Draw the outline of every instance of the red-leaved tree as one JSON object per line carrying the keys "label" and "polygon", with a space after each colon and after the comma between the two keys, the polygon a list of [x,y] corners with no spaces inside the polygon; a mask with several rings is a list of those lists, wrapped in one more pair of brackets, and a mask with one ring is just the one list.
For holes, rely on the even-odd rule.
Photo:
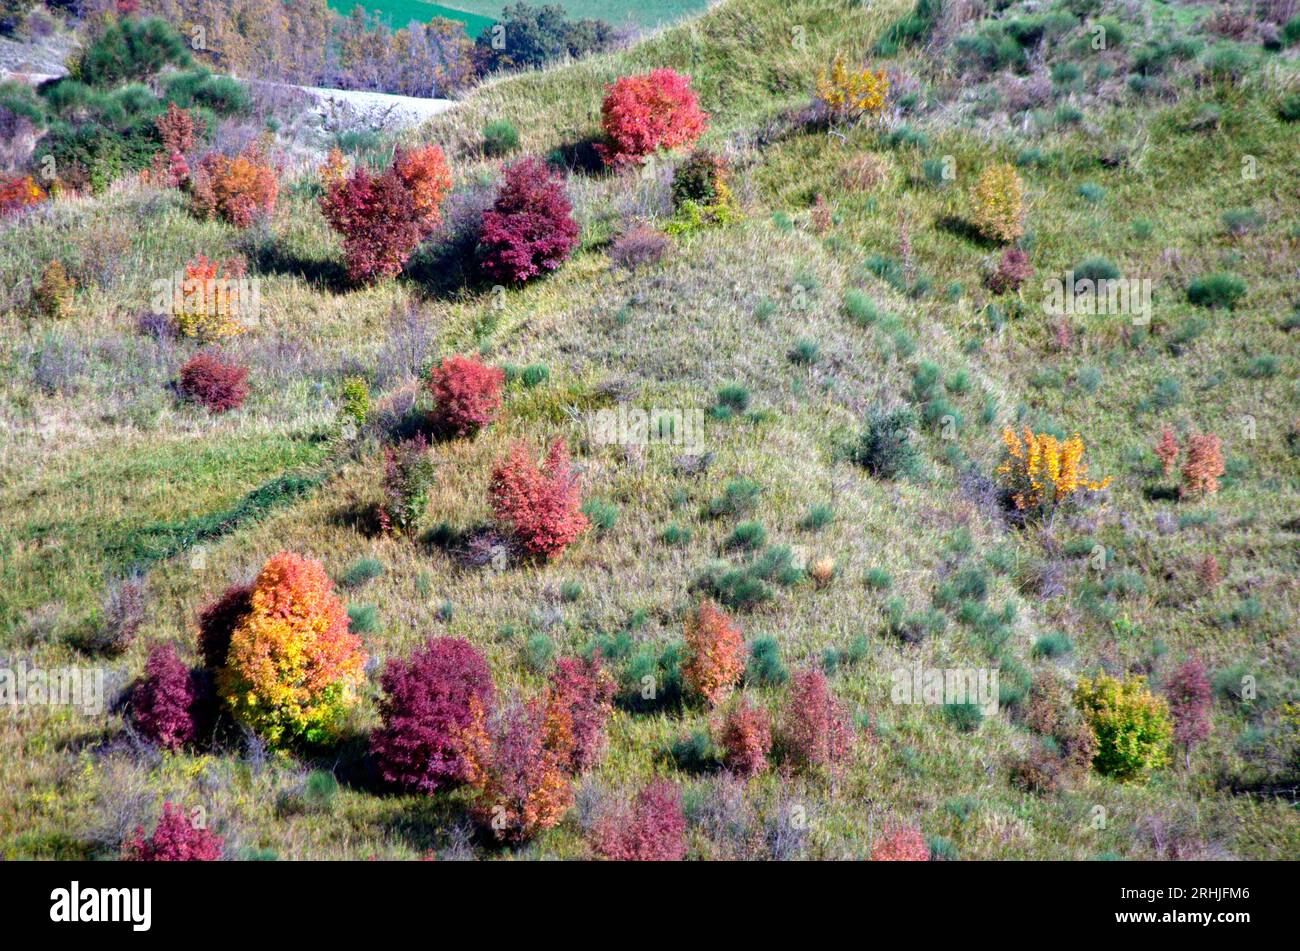
{"label": "red-leaved tree", "polygon": [[1174,721],[1174,739],[1184,747],[1186,763],[1190,768],[1190,749],[1207,739],[1211,731],[1210,711],[1212,698],[1212,688],[1205,665],[1199,657],[1193,656],[1185,660],[1174,672],[1168,684],[1166,691]]}
{"label": "red-leaved tree", "polygon": [[431,639],[408,660],[390,659],[381,679],[383,694],[378,703],[382,724],[371,736],[371,750],[383,779],[406,790],[428,793],[465,781],[468,770],[462,754],[461,735],[471,721],[475,700],[486,710],[495,705],[495,690],[488,665],[480,653],[465,639],[445,637]]}
{"label": "red-leaved tree", "polygon": [[501,391],[505,376],[503,369],[486,365],[477,358],[455,355],[445,359],[431,370],[428,388],[433,398],[435,422],[446,431],[457,436],[472,435],[495,420],[502,401]]}
{"label": "red-leaved tree", "polygon": [[606,163],[615,167],[623,167],[640,162],[647,156],[661,149],[671,149],[693,144],[707,128],[708,115],[700,109],[697,95],[690,87],[690,78],[665,67],[647,73],[622,77],[607,87],[602,105],[602,123],[608,142],[596,146]]}
{"label": "red-leaved tree", "polygon": [[573,776],[595,765],[603,749],[605,738],[605,725],[611,713],[615,683],[598,661],[566,657],[558,660],[550,677],[545,699],[547,744],[558,755],[561,766]]}
{"label": "red-leaved tree", "polygon": [[186,398],[203,406],[213,413],[223,413],[241,406],[249,393],[247,368],[223,361],[217,354],[207,351],[196,354],[181,368],[178,385],[179,392]]}
{"label": "red-leaved tree", "polygon": [[682,861],[686,854],[686,825],[680,788],[668,780],[656,779],[640,791],[631,807],[618,809],[601,819],[594,828],[592,845],[597,854],[616,861]]}
{"label": "red-leaved tree", "polygon": [[578,244],[579,228],[572,216],[572,206],[565,192],[563,177],[549,169],[541,159],[529,156],[508,165],[504,172],[505,179],[491,210],[484,212],[478,250],[481,268],[488,277],[503,283],[521,283],[545,272],[557,270]]}
{"label": "red-leaved tree", "polygon": [[511,703],[494,715],[476,700],[470,725],[462,732],[467,781],[475,792],[470,812],[479,825],[490,832],[499,843],[520,844],[558,823],[573,804],[574,794],[570,776],[561,762],[561,755],[547,744],[546,710],[541,703]]}
{"label": "red-leaved tree", "polygon": [[543,464],[539,468],[529,447],[518,441],[507,456],[494,466],[489,489],[489,499],[495,519],[511,530],[528,553],[546,558],[557,556],[588,528],[590,522],[581,510],[581,490],[577,474],[573,471],[566,445],[561,438],[552,445]]}
{"label": "red-leaved tree", "polygon": [[137,826],[134,835],[123,844],[123,859],[130,861],[215,861],[220,859],[224,842],[223,838],[194,824],[179,805],[165,802],[162,814],[152,834],[146,837],[142,827]]}
{"label": "red-leaved tree", "polygon": [[146,664],[144,676],[134,687],[131,697],[131,716],[136,727],[144,737],[167,749],[178,750],[195,738],[196,730],[193,710],[196,699],[196,692],[189,669],[180,659],[172,643],[166,643],[152,648]]}
{"label": "red-leaved tree", "polygon": [[741,698],[728,712],[722,724],[720,742],[724,755],[724,765],[738,775],[749,777],[762,772],[767,768],[772,742],[770,718],[765,710],[748,699]]}
{"label": "red-leaved tree", "polygon": [[825,673],[820,669],[812,668],[793,675],[784,718],[781,738],[786,756],[795,767],[803,770],[834,769],[841,765],[851,749],[852,728],[843,707],[831,691]]}
{"label": "red-leaved tree", "polygon": [[361,165],[348,177],[333,184],[321,198],[322,211],[330,226],[342,236],[348,276],[356,282],[365,283],[398,274],[423,237],[424,233],[414,197],[399,175],[392,168],[376,177]]}
{"label": "red-leaved tree", "polygon": [[451,189],[452,177],[443,151],[437,145],[427,145],[411,150],[398,149],[394,157],[393,170],[410,193],[417,224],[425,237],[430,234],[442,223],[441,209],[444,200]]}

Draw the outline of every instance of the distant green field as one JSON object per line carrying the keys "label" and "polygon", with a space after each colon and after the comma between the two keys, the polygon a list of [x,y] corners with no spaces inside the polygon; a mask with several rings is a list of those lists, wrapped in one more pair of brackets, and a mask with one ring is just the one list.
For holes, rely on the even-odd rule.
{"label": "distant green field", "polygon": [[[424,23],[438,16],[456,20],[465,24],[466,31],[473,38],[489,28],[494,21],[494,17],[419,0],[364,0],[359,4],[371,12],[376,12],[388,26],[395,29],[404,27],[412,21]],[[330,7],[345,16],[358,5],[358,0],[329,0]],[[493,3],[482,6],[495,14],[500,12],[500,4]]]}
{"label": "distant green field", "polygon": [[[529,0],[538,3],[553,2],[563,6],[571,19],[590,18],[602,19],[617,25],[632,22],[644,27],[653,27],[673,22],[707,8],[707,0],[590,0]],[[505,0],[457,0],[454,6],[473,13],[494,18],[500,14]]]}
{"label": "distant green field", "polygon": [[[707,0],[639,0],[633,3],[626,0],[557,0],[571,18],[598,18],[617,25],[633,22],[643,27],[654,27],[670,23],[702,10],[707,6]],[[413,20],[421,22],[440,16],[464,22],[469,35],[476,36],[489,28],[509,0],[459,0],[454,7],[415,0],[365,0],[362,4],[367,10],[378,11],[389,27],[400,28]],[[330,6],[345,15],[357,5],[355,0],[329,0]]]}

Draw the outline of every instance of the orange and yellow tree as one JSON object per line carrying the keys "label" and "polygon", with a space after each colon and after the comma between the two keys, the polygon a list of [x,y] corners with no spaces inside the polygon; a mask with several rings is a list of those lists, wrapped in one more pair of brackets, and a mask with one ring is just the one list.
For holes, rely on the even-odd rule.
{"label": "orange and yellow tree", "polygon": [[686,622],[685,637],[688,656],[682,671],[688,687],[714,708],[729,696],[743,673],[745,664],[743,635],[738,625],[711,601],[705,600]]}
{"label": "orange and yellow tree", "polygon": [[1010,491],[1016,509],[1027,512],[1050,512],[1080,490],[1100,491],[1110,484],[1110,477],[1098,482],[1086,480],[1087,466],[1083,463],[1084,443],[1078,432],[1064,442],[1047,433],[1037,434],[1026,427],[1021,435],[1007,427],[1002,434],[1005,450],[1004,459],[995,471],[1002,485]]}
{"label": "orange and yellow tree", "polygon": [[855,120],[863,116],[879,116],[884,110],[888,101],[890,82],[883,70],[873,71],[867,68],[858,69],[847,66],[842,56],[837,55],[829,67],[821,71],[816,84],[816,94],[836,118]]}
{"label": "orange and yellow tree", "polygon": [[275,746],[299,739],[315,744],[334,738],[364,679],[366,656],[359,637],[349,631],[349,618],[320,562],[293,553],[282,552],[269,559],[259,573],[250,596],[250,607],[233,631],[224,667],[216,675],[220,694],[234,716]]}

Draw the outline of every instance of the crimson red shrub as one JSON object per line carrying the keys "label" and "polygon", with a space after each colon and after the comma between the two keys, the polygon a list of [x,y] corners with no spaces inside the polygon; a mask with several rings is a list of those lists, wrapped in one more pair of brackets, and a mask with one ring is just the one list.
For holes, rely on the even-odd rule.
{"label": "crimson red shrub", "polygon": [[850,723],[840,703],[831,691],[825,674],[819,669],[813,668],[793,675],[784,721],[782,738],[785,754],[794,766],[806,770],[833,769],[841,763],[850,750],[852,736]]}
{"label": "crimson red shrub", "polygon": [[181,368],[178,389],[185,398],[200,404],[213,413],[223,413],[241,406],[249,393],[247,382],[248,370],[236,364],[224,362],[217,354],[207,351],[196,354]]}
{"label": "crimson red shrub", "polygon": [[220,858],[224,842],[223,838],[194,824],[179,805],[167,803],[153,833],[146,838],[142,827],[137,827],[134,835],[123,844],[123,859],[131,861],[215,861]]}
{"label": "crimson red shrub", "polygon": [[547,558],[556,556],[588,528],[589,521],[581,510],[581,491],[577,475],[571,468],[568,451],[562,439],[552,445],[542,467],[537,465],[528,446],[521,442],[516,443],[507,457],[494,466],[489,491],[489,498],[495,518],[513,531],[527,552]]}
{"label": "crimson red shrub", "polygon": [[652,782],[640,792],[631,808],[616,811],[605,817],[597,824],[594,834],[593,846],[596,852],[606,858],[621,861],[682,861],[686,854],[686,824],[680,788],[675,784],[662,778]]}
{"label": "crimson red shrub", "polygon": [[742,776],[752,776],[766,770],[772,742],[770,718],[765,710],[747,699],[742,698],[729,711],[722,725],[720,744],[724,752],[724,762],[727,768]]}
{"label": "crimson red shrub", "polygon": [[425,226],[415,197],[397,172],[391,168],[381,176],[374,176],[364,167],[358,167],[350,177],[334,182],[321,198],[322,211],[331,227],[342,236],[348,276],[356,282],[365,283],[398,274],[422,238]]}
{"label": "crimson red shrub", "polygon": [[700,110],[697,96],[690,87],[690,78],[665,67],[643,74],[622,77],[607,87],[602,106],[602,122],[608,143],[597,146],[602,158],[610,165],[620,167],[636,163],[660,149],[672,149],[694,143],[706,129],[708,116]]}
{"label": "crimson red shrub", "polygon": [[457,436],[472,435],[495,420],[502,401],[501,390],[505,375],[502,369],[486,365],[476,358],[455,355],[447,358],[432,369],[428,386],[435,403],[435,420],[440,427]]}
{"label": "crimson red shrub", "polygon": [[168,643],[153,647],[146,663],[144,678],[136,684],[131,697],[131,712],[134,723],[144,737],[168,749],[177,750],[193,740],[196,732],[193,711],[196,698],[196,691],[189,670],[178,656],[174,645]]}
{"label": "crimson red shrub", "polygon": [[559,755],[561,766],[574,776],[596,764],[603,748],[605,724],[611,712],[615,683],[598,661],[573,658],[560,658],[556,663],[549,681],[546,702],[547,745]]}
{"label": "crimson red shrub", "polygon": [[505,180],[492,208],[484,213],[479,246],[480,263],[485,275],[504,283],[520,283],[547,271],[555,271],[569,256],[578,242],[579,228],[572,216],[572,206],[565,192],[563,179],[538,158],[525,157],[505,167]]}
{"label": "crimson red shrub", "polygon": [[475,699],[487,710],[495,704],[495,690],[488,665],[480,653],[463,638],[432,638],[407,661],[397,658],[390,660],[380,680],[384,694],[378,704],[383,723],[371,736],[371,749],[384,780],[407,790],[430,793],[449,785],[461,783],[467,778],[467,767],[462,754],[461,733],[470,723]]}

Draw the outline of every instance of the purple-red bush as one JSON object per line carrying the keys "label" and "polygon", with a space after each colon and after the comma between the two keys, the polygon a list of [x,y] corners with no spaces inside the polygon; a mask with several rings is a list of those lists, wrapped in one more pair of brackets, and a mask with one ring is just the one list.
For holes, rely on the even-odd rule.
{"label": "purple-red bush", "polygon": [[581,492],[577,475],[572,469],[564,440],[557,440],[551,447],[543,465],[539,467],[525,442],[516,443],[507,457],[499,461],[494,467],[489,488],[489,498],[494,516],[498,521],[512,530],[528,553],[548,558],[555,557],[588,528],[589,521],[581,510]]}
{"label": "purple-red bush", "polygon": [[233,632],[251,609],[251,597],[253,588],[252,584],[237,584],[230,587],[218,598],[201,609],[198,614],[198,649],[205,669],[215,671],[225,665]]}
{"label": "purple-red bush", "polygon": [[502,402],[501,391],[505,376],[503,369],[486,365],[477,358],[455,355],[445,359],[431,371],[428,387],[435,404],[435,422],[445,430],[457,436],[472,435],[495,420]]}
{"label": "purple-red bush", "polygon": [[1018,291],[1023,283],[1032,276],[1032,267],[1025,251],[1015,246],[1010,246],[1004,250],[996,269],[988,279],[988,287],[996,294]]}
{"label": "purple-red bush", "polygon": [[730,710],[723,721],[720,738],[720,745],[724,753],[724,764],[730,770],[742,776],[752,776],[762,772],[767,768],[772,742],[770,717],[763,708],[745,698],[741,698]]}
{"label": "purple-red bush", "polygon": [[833,769],[841,764],[850,751],[852,738],[851,724],[840,703],[831,691],[825,674],[819,669],[813,668],[793,675],[783,723],[782,742],[785,754],[794,767],[806,770]]}
{"label": "purple-red bush", "polygon": [[123,844],[123,859],[130,861],[215,861],[220,858],[224,842],[223,838],[194,824],[179,805],[165,802],[162,814],[153,833],[146,838],[142,827],[137,827],[133,836]]}
{"label": "purple-red bush", "polygon": [[378,704],[383,725],[372,733],[371,749],[383,779],[406,790],[429,793],[462,782],[467,778],[467,767],[461,750],[461,734],[470,723],[475,699],[487,710],[495,704],[495,690],[488,665],[480,653],[466,640],[446,637],[431,639],[407,661],[397,658],[390,660],[381,678],[383,695]]}
{"label": "purple-red bush", "polygon": [[146,664],[144,677],[136,685],[131,696],[131,714],[136,727],[144,737],[167,749],[178,750],[195,738],[196,728],[193,711],[196,699],[196,690],[189,670],[178,656],[174,645],[167,643],[152,648]]}
{"label": "purple-red bush", "polygon": [[486,276],[503,283],[521,283],[544,272],[556,270],[569,256],[578,242],[579,228],[572,216],[572,206],[565,192],[562,175],[552,172],[542,160],[534,157],[525,157],[505,167],[505,180],[491,210],[484,213],[479,248],[480,264]]}
{"label": "purple-red bush", "polygon": [[562,657],[556,663],[550,678],[545,701],[547,744],[559,756],[560,765],[574,776],[595,765],[603,749],[605,738],[605,725],[611,712],[615,685],[612,678],[597,661]]}
{"label": "purple-red bush", "polygon": [[1191,748],[1201,743],[1211,734],[1210,710],[1212,698],[1212,687],[1204,664],[1199,657],[1191,656],[1174,671],[1166,690],[1174,722],[1174,739],[1184,747],[1189,761]]}
{"label": "purple-red bush", "polygon": [[364,283],[398,274],[423,237],[425,225],[415,197],[397,172],[391,168],[382,175],[374,176],[364,167],[358,167],[351,176],[332,184],[321,198],[322,211],[331,228],[342,236],[348,274],[353,281]]}
{"label": "purple-red bush", "polygon": [[599,855],[617,861],[682,861],[686,854],[686,825],[680,788],[669,780],[659,779],[652,782],[639,793],[631,807],[614,811],[599,822],[594,830],[592,846]]}
{"label": "purple-red bush", "polygon": [[223,413],[241,406],[249,393],[247,382],[248,370],[236,364],[224,362],[217,354],[205,351],[196,354],[181,368],[178,386],[179,392],[187,399],[203,406],[213,413]]}

